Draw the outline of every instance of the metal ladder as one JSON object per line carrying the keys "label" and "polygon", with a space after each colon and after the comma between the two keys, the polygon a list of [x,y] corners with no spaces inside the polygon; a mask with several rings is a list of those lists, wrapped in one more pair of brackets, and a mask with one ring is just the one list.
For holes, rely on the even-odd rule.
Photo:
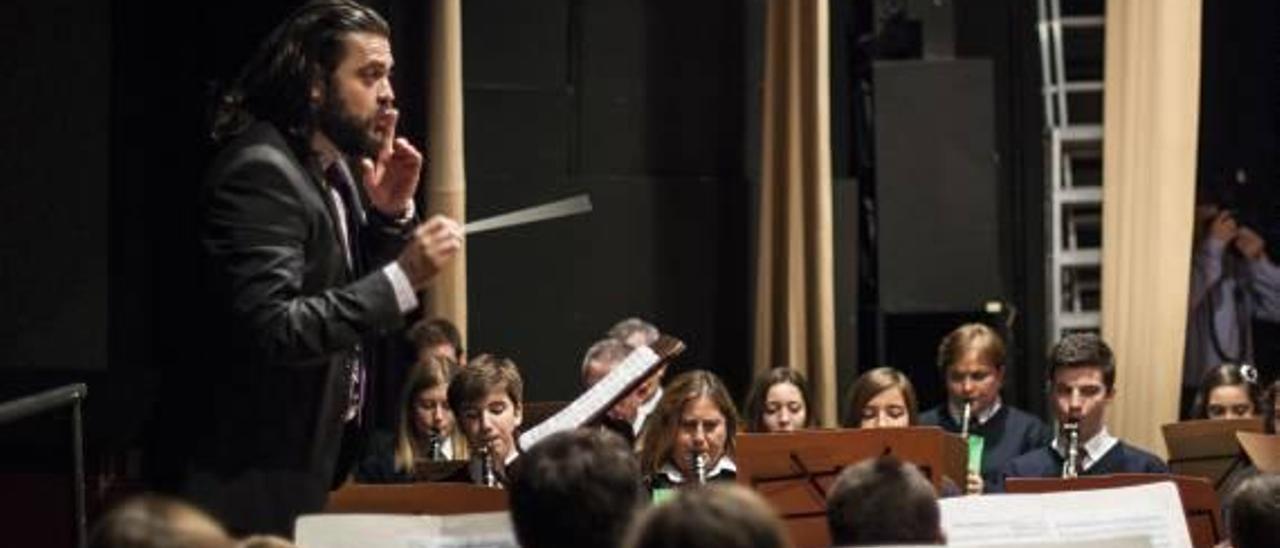
{"label": "metal ladder", "polygon": [[1066,2],[1073,11],[1064,15],[1061,0],[1038,0],[1038,29],[1046,126],[1047,184],[1048,290],[1050,303],[1047,334],[1050,345],[1067,333],[1101,330],[1102,140],[1103,47],[1105,2]]}

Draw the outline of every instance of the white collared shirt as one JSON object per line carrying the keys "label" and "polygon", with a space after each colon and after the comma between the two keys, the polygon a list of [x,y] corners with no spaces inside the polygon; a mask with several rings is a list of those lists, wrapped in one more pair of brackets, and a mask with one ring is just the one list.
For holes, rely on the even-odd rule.
{"label": "white collared shirt", "polygon": [[[417,308],[420,304],[411,283],[397,261],[393,260],[381,269],[385,278],[392,287],[398,308],[403,315]],[[344,253],[348,266],[354,264],[351,252],[350,229],[347,225],[347,209],[350,205],[346,204],[340,192],[329,184],[325,186],[335,207],[337,215],[336,222],[340,237],[344,245]],[[319,146],[315,146],[323,173],[336,163],[340,163],[343,175],[353,187],[353,190],[359,192],[354,187],[356,183],[345,162],[326,137]],[[406,218],[411,218],[414,213],[414,204],[411,200],[410,207],[405,214]]]}
{"label": "white collared shirt", "polygon": [[[737,472],[736,466],[731,457],[724,455],[705,473],[708,479],[715,478],[725,471]],[[667,462],[658,472],[666,476],[673,484],[680,485],[685,483],[686,481],[681,471],[672,462]]]}
{"label": "white collared shirt", "polygon": [[[988,422],[1002,407],[1002,399],[998,396],[990,407],[972,417],[975,426],[981,426]],[[955,423],[961,424],[963,420],[963,408],[948,404],[948,412]]]}
{"label": "white collared shirt", "polygon": [[[1087,471],[1113,448],[1118,444],[1119,439],[1109,434],[1108,430],[1104,426],[1097,434],[1089,440],[1083,443],[1081,447],[1085,454],[1081,461],[1081,471]],[[1065,451],[1066,440],[1062,439],[1060,433],[1051,443],[1051,447],[1060,457],[1066,458]]]}
{"label": "white collared shirt", "polygon": [[[441,454],[444,456],[445,460],[453,460],[454,456],[454,450],[453,435],[444,435],[441,445]],[[421,450],[422,453],[421,458],[430,459],[430,443],[424,443],[415,448],[415,451]]]}

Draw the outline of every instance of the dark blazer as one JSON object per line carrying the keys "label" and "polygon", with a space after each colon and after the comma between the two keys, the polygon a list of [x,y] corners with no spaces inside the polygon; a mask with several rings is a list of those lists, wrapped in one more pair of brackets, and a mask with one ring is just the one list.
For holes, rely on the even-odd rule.
{"label": "dark blazer", "polygon": [[193,449],[181,487],[183,494],[212,513],[235,533],[266,532],[291,536],[296,516],[321,509],[336,478],[344,477],[351,463],[339,462],[351,376],[348,367],[358,346],[403,324],[391,284],[379,270],[401,249],[409,231],[371,213],[368,226],[358,229],[361,255],[348,267],[329,190],[314,160],[303,160],[298,147],[268,123],[256,123],[232,141],[212,163],[201,199],[200,242],[205,260],[199,314],[207,345],[193,352],[203,384],[189,388],[206,394],[192,419]]}
{"label": "dark blazer", "polygon": [[[1120,441],[1087,470],[1081,470],[1080,475],[1087,476],[1126,473],[1140,473],[1161,474],[1170,473],[1164,462],[1154,455]],[[993,491],[1004,492],[1004,479],[1022,477],[1059,477],[1065,459],[1050,447],[1043,447],[1010,461],[1002,472],[1000,482]]]}
{"label": "dark blazer", "polygon": [[[1049,427],[1037,417],[1004,403],[998,411],[986,423],[974,427],[970,432],[983,437],[983,453],[981,467],[981,475],[987,491],[1000,481],[1000,473],[1010,461],[1019,456],[1039,448],[1046,447],[1052,439],[1053,435]],[[960,424],[952,418],[945,403],[921,414],[920,424],[938,426],[949,432],[957,433],[961,431]]]}

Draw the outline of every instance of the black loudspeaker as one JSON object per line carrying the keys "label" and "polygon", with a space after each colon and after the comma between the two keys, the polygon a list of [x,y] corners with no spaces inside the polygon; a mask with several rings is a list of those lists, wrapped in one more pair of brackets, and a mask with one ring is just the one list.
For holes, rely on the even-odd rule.
{"label": "black loudspeaker", "polygon": [[989,60],[968,60],[880,62],[874,65],[876,184],[876,200],[878,207],[878,272],[880,309],[886,314],[976,311],[989,300],[1007,301],[1002,265],[993,83],[993,69]]}

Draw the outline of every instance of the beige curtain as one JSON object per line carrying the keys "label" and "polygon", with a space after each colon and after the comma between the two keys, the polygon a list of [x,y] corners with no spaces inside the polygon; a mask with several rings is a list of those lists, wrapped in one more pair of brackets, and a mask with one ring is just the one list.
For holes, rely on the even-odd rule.
{"label": "beige curtain", "polygon": [[784,365],[799,369],[809,377],[814,399],[812,411],[824,426],[835,426],[837,412],[834,333],[829,104],[828,30],[827,2],[819,0],[771,0],[767,4],[762,126],[762,145],[756,298],[754,368],[757,373],[771,367]]}
{"label": "beige curtain", "polygon": [[1105,25],[1104,184],[1102,311],[1103,336],[1115,350],[1118,370],[1117,385],[1119,393],[1108,417],[1111,431],[1128,442],[1165,455],[1160,425],[1177,420],[1186,322],[1192,240],[1199,93],[1201,0],[1128,0],[1107,2]]}
{"label": "beige curtain", "polygon": [[[429,13],[427,109],[428,125],[425,184],[426,190],[426,215],[442,214],[465,224],[465,173],[463,135],[461,0],[431,0]],[[428,317],[443,317],[456,324],[465,342],[467,333],[467,313],[466,252],[465,245],[463,251],[438,275],[431,288],[425,293],[424,314]]]}

